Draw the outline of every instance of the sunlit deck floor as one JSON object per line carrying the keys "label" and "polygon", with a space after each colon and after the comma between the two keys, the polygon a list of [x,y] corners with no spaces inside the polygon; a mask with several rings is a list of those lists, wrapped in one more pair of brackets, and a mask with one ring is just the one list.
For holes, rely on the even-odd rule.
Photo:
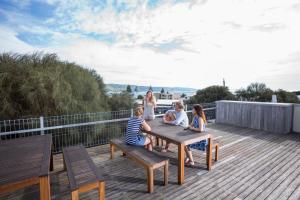
{"label": "sunlit deck floor", "polygon": [[[177,177],[176,154],[177,148],[172,147],[171,152],[164,154],[171,157],[169,184],[167,187],[163,186],[163,175],[162,171],[156,171],[155,176],[155,180],[154,193],[150,194],[146,193],[147,189],[146,180],[146,171],[132,161],[123,157],[118,153],[113,161],[109,159],[109,146],[107,145],[87,149],[90,155],[100,170],[103,171],[106,183],[106,199],[139,199],[143,200],[152,199],[262,199],[300,199],[300,134],[291,133],[286,135],[280,134],[267,133],[262,131],[215,124],[208,125],[208,127],[220,144],[220,160],[212,166],[212,171],[208,172],[205,168],[204,154],[194,150],[196,165],[194,168],[185,168],[185,182],[182,186],[177,185]],[[70,199],[70,194],[66,172],[62,172],[62,155],[60,154],[54,156],[55,171],[51,175],[51,195],[52,199]],[[0,196],[0,199],[17,199],[28,200],[39,199],[39,190],[37,186],[33,186]],[[80,199],[97,199],[97,191],[92,191],[86,193],[80,194]]]}

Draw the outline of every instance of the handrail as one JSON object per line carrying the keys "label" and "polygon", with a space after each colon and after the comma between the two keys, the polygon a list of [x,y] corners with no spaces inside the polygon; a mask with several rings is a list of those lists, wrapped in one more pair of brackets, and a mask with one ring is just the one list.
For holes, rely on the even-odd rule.
{"label": "handrail", "polygon": [[[88,122],[75,124],[71,124],[55,126],[45,127],[30,129],[21,130],[5,132],[0,133],[0,137],[1,136],[16,134],[32,132],[39,132],[39,131],[43,132],[49,130],[59,129],[76,127],[80,126],[84,126],[93,125],[110,123],[117,122],[127,121],[130,118],[119,118],[121,119],[104,120],[100,121]],[[215,108],[217,107],[213,107],[211,108],[207,108],[203,109],[204,111],[217,109]],[[156,117],[161,117],[165,114],[157,114]],[[192,112],[191,110],[189,111],[185,111],[189,113]]]}

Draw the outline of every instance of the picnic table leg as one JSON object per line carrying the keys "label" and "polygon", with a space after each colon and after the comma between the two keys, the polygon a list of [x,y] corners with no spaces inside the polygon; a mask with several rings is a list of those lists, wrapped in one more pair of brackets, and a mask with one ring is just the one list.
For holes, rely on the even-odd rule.
{"label": "picnic table leg", "polygon": [[115,149],[114,145],[110,143],[110,159],[113,159],[114,157],[114,153]]}
{"label": "picnic table leg", "polygon": [[209,171],[211,170],[212,156],[212,139],[210,138],[208,138],[208,142],[207,153],[206,152],[207,156],[207,170]]}
{"label": "picnic table leg", "polygon": [[39,177],[40,193],[40,200],[49,200],[51,199],[50,194],[50,183],[49,176],[42,176],[44,177]]}
{"label": "picnic table leg", "polygon": [[100,181],[99,184],[99,200],[105,200],[105,182],[104,181]]}
{"label": "picnic table leg", "polygon": [[179,144],[178,147],[178,184],[180,185],[184,183],[184,149],[185,145],[181,144]]}
{"label": "picnic table leg", "polygon": [[51,149],[50,163],[50,171],[53,171],[54,170],[53,159],[53,153]]}

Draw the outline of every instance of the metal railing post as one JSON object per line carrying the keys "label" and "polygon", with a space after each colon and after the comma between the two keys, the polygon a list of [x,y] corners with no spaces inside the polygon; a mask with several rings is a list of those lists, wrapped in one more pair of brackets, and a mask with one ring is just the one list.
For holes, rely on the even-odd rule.
{"label": "metal railing post", "polygon": [[43,116],[40,116],[40,125],[41,131],[41,135],[44,135],[44,120]]}
{"label": "metal railing post", "polygon": [[133,108],[131,108],[130,111],[130,116],[133,117]]}

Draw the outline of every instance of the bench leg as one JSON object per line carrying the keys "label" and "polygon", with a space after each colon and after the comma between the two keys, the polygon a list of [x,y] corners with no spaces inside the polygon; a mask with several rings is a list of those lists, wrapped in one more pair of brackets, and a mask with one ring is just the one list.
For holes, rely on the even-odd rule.
{"label": "bench leg", "polygon": [[101,181],[99,183],[99,190],[98,188],[99,192],[99,200],[105,200],[105,182]]}
{"label": "bench leg", "polygon": [[115,149],[114,145],[110,143],[110,158],[113,159],[114,159],[114,153]]}
{"label": "bench leg", "polygon": [[71,199],[74,200],[79,200],[79,194],[78,190],[74,190],[76,191],[72,191],[71,194]]}
{"label": "bench leg", "polygon": [[169,161],[166,161],[164,168],[164,185],[167,186],[168,185],[168,181],[169,171],[168,172],[169,166]]}
{"label": "bench leg", "polygon": [[219,148],[219,144],[216,144],[215,147],[215,161],[218,161]]}
{"label": "bench leg", "polygon": [[148,192],[151,193],[153,192],[154,182],[154,175],[153,168],[149,167],[147,169],[147,176],[148,188]]}
{"label": "bench leg", "polygon": [[159,146],[159,139],[160,138],[156,137],[156,146]]}

